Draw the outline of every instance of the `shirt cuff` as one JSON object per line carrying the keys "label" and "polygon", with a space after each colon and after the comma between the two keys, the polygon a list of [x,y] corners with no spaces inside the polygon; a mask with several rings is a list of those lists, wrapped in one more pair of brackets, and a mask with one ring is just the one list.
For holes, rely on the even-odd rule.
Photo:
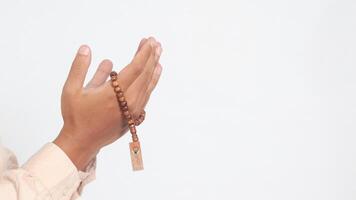
{"label": "shirt cuff", "polygon": [[45,188],[51,192],[55,193],[59,192],[66,195],[77,195],[82,193],[83,186],[95,179],[96,159],[92,160],[89,164],[84,172],[78,171],[76,167],[62,149],[53,143],[47,143],[42,149],[26,162],[23,166],[24,169],[29,172],[32,176],[37,178]]}

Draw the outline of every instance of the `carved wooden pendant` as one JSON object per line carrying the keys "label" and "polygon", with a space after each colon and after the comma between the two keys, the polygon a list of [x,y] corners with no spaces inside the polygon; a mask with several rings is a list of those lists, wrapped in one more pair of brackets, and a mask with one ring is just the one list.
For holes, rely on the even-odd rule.
{"label": "carved wooden pendant", "polygon": [[131,142],[129,145],[130,147],[130,151],[132,166],[133,171],[137,171],[145,169],[143,168],[143,164],[142,155],[140,144],[140,142],[136,141],[135,142]]}

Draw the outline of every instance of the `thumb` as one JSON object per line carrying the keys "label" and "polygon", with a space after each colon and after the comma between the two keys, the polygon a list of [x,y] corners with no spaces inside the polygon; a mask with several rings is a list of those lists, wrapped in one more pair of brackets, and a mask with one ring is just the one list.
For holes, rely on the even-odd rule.
{"label": "thumb", "polygon": [[73,62],[66,82],[64,87],[74,92],[79,90],[82,89],[85,79],[91,60],[91,52],[90,48],[86,45],[82,45],[79,49]]}

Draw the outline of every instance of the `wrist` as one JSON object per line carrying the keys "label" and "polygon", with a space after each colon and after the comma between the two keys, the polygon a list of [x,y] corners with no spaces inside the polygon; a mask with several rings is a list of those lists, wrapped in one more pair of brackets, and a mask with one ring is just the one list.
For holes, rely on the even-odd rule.
{"label": "wrist", "polygon": [[92,145],[85,144],[84,142],[79,140],[74,137],[74,134],[69,131],[65,130],[63,128],[58,136],[53,142],[55,144],[65,152],[66,154],[71,160],[78,170],[83,171],[85,171],[86,168],[90,162],[90,161],[94,159],[99,151],[99,149],[97,148],[92,147]]}

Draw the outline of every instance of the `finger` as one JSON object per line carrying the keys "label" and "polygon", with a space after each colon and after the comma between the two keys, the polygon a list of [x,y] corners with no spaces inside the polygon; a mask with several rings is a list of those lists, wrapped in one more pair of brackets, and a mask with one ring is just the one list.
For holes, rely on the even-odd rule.
{"label": "finger", "polygon": [[129,65],[119,72],[118,77],[119,82],[123,90],[126,90],[142,72],[153,50],[152,51],[154,44],[155,46],[155,39],[153,38],[149,38],[147,42],[142,46],[142,48],[137,54]]}
{"label": "finger", "polygon": [[144,70],[136,80],[134,81],[133,86],[133,87],[137,92],[146,91],[150,81],[152,80],[153,73],[156,67],[158,66],[160,57],[162,50],[160,43],[157,43],[155,47],[153,48],[155,48],[147,62]]}
{"label": "finger", "polygon": [[162,67],[161,64],[158,64],[157,67],[156,67],[152,78],[147,89],[146,94],[143,99],[142,101],[143,102],[138,105],[137,112],[143,111],[146,106],[153,91],[156,87],[158,83],[161,76],[162,71]]}
{"label": "finger", "polygon": [[75,58],[72,64],[67,80],[65,84],[65,88],[68,89],[75,91],[82,89],[85,78],[91,61],[91,52],[89,47],[85,45],[82,45],[79,49]]}
{"label": "finger", "polygon": [[[129,92],[125,92],[134,81],[136,79],[137,79],[144,69],[153,49],[153,47],[156,43],[155,39],[151,37],[150,37],[143,43],[142,41],[142,45],[140,49],[137,54],[129,65],[128,65],[118,73],[118,80],[120,88],[127,94],[129,94]],[[107,91],[108,94],[113,94],[112,89],[111,82],[109,81],[102,85],[103,89]],[[116,96],[114,95],[110,95],[110,98],[116,98]],[[129,103],[131,105],[135,105],[133,104]]]}
{"label": "finger", "polygon": [[112,71],[113,65],[111,61],[109,60],[103,60],[100,64],[92,79],[89,82],[86,87],[86,88],[90,88],[97,87],[101,85],[106,81],[109,76],[110,72]]}
{"label": "finger", "polygon": [[[147,62],[144,70],[141,74],[134,82],[130,87],[128,92],[133,94],[129,96],[135,97],[131,100],[133,106],[131,106],[135,111],[137,107],[141,102],[140,102],[144,96],[150,82],[155,68],[158,64],[159,59],[162,51],[162,49],[159,44],[158,42],[155,48]],[[138,113],[136,112],[135,112],[134,113],[135,118]]]}
{"label": "finger", "polygon": [[145,39],[144,37],[140,42],[137,50],[135,54],[135,57],[137,55],[142,48],[142,47],[147,41],[146,37]]}

